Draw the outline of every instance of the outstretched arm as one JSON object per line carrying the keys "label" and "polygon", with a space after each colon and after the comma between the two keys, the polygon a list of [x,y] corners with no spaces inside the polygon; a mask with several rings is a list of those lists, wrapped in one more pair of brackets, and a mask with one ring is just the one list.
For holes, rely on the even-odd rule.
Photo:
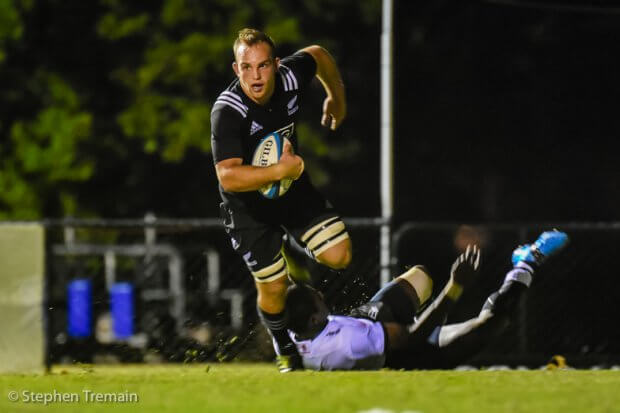
{"label": "outstretched arm", "polygon": [[323,105],[323,114],[321,122],[323,126],[329,127],[333,130],[339,127],[346,115],[346,99],[343,81],[339,70],[335,61],[328,51],[321,46],[313,45],[300,50],[310,54],[316,62],[317,66],[317,71],[316,75],[321,82],[327,95]]}
{"label": "outstretched arm", "polygon": [[480,263],[480,251],[475,245],[474,247],[468,246],[466,252],[460,255],[453,264],[451,270],[451,278],[439,295],[422,314],[416,323],[412,325],[406,335],[402,327],[386,325],[386,329],[388,333],[391,350],[395,350],[407,348],[426,341],[436,327],[442,325],[448,314],[460,297],[465,287],[469,285],[477,277]]}
{"label": "outstretched arm", "polygon": [[466,252],[460,255],[453,264],[451,270],[451,278],[440,294],[423,313],[410,331],[409,339],[410,343],[420,342],[420,340],[426,340],[435,328],[443,323],[449,312],[460,297],[464,288],[472,283],[477,276],[479,271],[480,257],[480,250],[475,246],[468,246]]}

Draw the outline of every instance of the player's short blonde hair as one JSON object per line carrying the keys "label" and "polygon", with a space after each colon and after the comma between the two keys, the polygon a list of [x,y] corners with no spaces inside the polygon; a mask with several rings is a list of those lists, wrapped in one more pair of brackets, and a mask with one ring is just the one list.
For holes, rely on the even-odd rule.
{"label": "player's short blonde hair", "polygon": [[271,49],[271,57],[274,58],[275,44],[271,37],[265,33],[256,29],[250,28],[245,28],[239,31],[238,36],[233,45],[233,51],[235,58],[238,49],[241,44],[244,44],[248,46],[251,46],[260,42],[264,42],[270,45]]}

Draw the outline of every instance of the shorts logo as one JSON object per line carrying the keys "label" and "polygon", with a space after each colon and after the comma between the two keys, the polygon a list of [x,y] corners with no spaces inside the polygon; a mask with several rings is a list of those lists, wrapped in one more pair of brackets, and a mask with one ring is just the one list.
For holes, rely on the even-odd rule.
{"label": "shorts logo", "polygon": [[377,306],[375,305],[374,305],[370,307],[368,311],[368,315],[371,319],[376,320],[379,310]]}
{"label": "shorts logo", "polygon": [[251,256],[251,252],[247,252],[247,253],[243,255],[243,258],[246,263],[246,264],[248,267],[252,267],[256,265],[257,263],[257,261],[252,259]]}
{"label": "shorts logo", "polygon": [[298,111],[299,107],[296,103],[297,103],[297,95],[295,95],[287,104],[287,111],[289,116],[293,114]]}
{"label": "shorts logo", "polygon": [[231,238],[231,241],[233,249],[235,249],[235,250],[239,248],[239,244],[237,240],[233,238]]}

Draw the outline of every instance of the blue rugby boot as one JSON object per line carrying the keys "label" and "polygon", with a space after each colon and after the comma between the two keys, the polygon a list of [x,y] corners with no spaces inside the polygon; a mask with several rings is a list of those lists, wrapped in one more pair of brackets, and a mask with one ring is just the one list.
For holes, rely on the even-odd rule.
{"label": "blue rugby boot", "polygon": [[521,246],[514,250],[512,257],[513,266],[516,266],[520,263],[525,263],[535,267],[540,267],[548,258],[561,250],[568,244],[569,240],[568,236],[566,233],[555,230],[543,232],[533,244],[528,244]]}
{"label": "blue rugby boot", "polygon": [[543,232],[534,243],[520,246],[515,249],[512,255],[512,263],[514,268],[507,273],[503,283],[499,290],[489,296],[480,313],[479,317],[487,317],[491,314],[513,314],[524,291],[528,289],[532,282],[534,272],[551,256],[556,254],[568,244],[569,239],[566,233],[554,230]]}

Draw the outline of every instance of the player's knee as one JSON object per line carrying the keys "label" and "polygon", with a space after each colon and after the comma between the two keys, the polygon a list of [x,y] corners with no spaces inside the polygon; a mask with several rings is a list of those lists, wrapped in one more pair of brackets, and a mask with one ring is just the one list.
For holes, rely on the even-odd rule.
{"label": "player's knee", "polygon": [[321,263],[330,267],[330,268],[338,270],[347,268],[352,260],[352,252],[350,240],[347,238],[341,242],[324,251],[324,252],[317,256],[317,260]]}
{"label": "player's knee", "polygon": [[347,240],[347,247],[345,248],[343,253],[342,253],[340,261],[338,262],[340,270],[341,269],[347,268],[350,264],[352,259],[352,253],[351,246],[349,240]]}
{"label": "player's knee", "polygon": [[282,277],[273,281],[265,283],[256,283],[257,291],[257,300],[260,308],[265,311],[274,313],[282,310],[284,306],[288,284],[288,280],[286,277]]}
{"label": "player's knee", "polygon": [[421,304],[431,297],[433,286],[433,281],[429,274],[427,269],[424,266],[418,265],[413,267],[397,278],[403,279],[409,283],[415,290]]}
{"label": "player's knee", "polygon": [[259,294],[268,297],[279,297],[285,295],[288,285],[287,277],[283,277],[276,280],[266,283],[257,283],[257,290]]}

